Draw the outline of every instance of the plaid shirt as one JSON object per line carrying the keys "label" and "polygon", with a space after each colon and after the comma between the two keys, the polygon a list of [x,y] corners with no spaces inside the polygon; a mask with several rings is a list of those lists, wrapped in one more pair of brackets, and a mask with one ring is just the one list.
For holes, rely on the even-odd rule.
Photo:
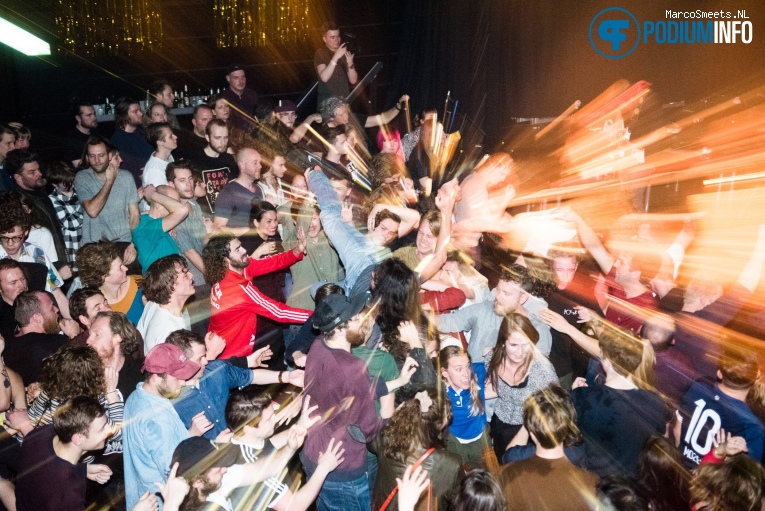
{"label": "plaid shirt", "polygon": [[61,229],[67,252],[68,261],[72,266],[73,271],[77,271],[75,261],[77,251],[80,247],[82,235],[83,217],[84,213],[76,192],[73,192],[71,199],[54,187],[53,191],[49,197],[54,206],[58,218],[61,224]]}

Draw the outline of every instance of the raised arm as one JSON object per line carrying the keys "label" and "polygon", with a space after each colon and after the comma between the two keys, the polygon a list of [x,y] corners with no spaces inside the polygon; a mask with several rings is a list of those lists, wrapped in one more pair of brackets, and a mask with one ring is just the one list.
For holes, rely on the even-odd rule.
{"label": "raised arm", "polygon": [[118,170],[110,164],[105,172],[106,180],[102,187],[92,199],[82,201],[82,206],[87,215],[92,218],[96,218],[102,211],[107,201],[117,176]]}
{"label": "raised arm", "polygon": [[328,64],[321,64],[317,65],[316,69],[319,80],[326,83],[331,78],[339,61],[347,52],[345,43],[343,43],[335,52],[331,60]]}
{"label": "raised arm", "polygon": [[156,189],[153,185],[147,185],[144,189],[144,196],[147,200],[158,203],[170,213],[162,219],[162,227],[165,232],[170,231],[183,221],[188,215],[190,211],[188,206]]}
{"label": "raised arm", "polygon": [[397,215],[401,220],[398,231],[398,237],[405,236],[414,229],[419,227],[421,216],[416,210],[405,207],[378,203],[371,210],[368,217],[368,230],[373,230],[375,226],[375,218],[378,213],[384,210],[387,210]]}
{"label": "raised arm", "polygon": [[581,241],[585,247],[597,262],[604,274],[608,274],[612,269],[614,262],[614,258],[608,251],[602,243],[597,235],[585,221],[577,214],[569,208],[565,208],[565,219],[575,224]]}
{"label": "raised arm", "polygon": [[364,128],[371,128],[388,124],[401,112],[403,103],[409,100],[409,96],[405,94],[399,100],[395,107],[390,109],[389,110],[377,115],[368,117],[365,124]]}
{"label": "raised arm", "polygon": [[442,267],[446,261],[447,257],[447,250],[451,235],[452,227],[452,219],[455,202],[455,197],[459,195],[459,187],[454,179],[454,185],[442,187],[436,197],[435,202],[440,212],[440,226],[435,251],[421,270],[419,270],[421,281],[425,282],[431,279]]}
{"label": "raised arm", "polygon": [[316,122],[320,123],[322,120],[321,114],[316,113],[307,117],[301,124],[294,128],[292,133],[289,138],[291,143],[296,144],[302,140],[311,124]]}
{"label": "raised arm", "polygon": [[758,286],[761,279],[763,268],[765,261],[765,224],[759,225],[758,235],[754,249],[749,260],[744,267],[739,277],[738,283],[748,290],[753,293]]}

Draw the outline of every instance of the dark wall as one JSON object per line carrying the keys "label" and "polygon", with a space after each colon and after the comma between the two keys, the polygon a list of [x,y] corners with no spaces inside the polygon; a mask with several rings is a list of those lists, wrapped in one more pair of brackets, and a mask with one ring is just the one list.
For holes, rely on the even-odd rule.
{"label": "dark wall", "polygon": [[[416,103],[437,105],[441,111],[447,91],[460,101],[459,108],[495,139],[501,138],[515,117],[537,117],[556,116],[578,99],[586,103],[618,79],[650,81],[662,102],[697,100],[725,88],[732,88],[765,68],[765,3],[760,0],[725,2],[714,0],[599,0],[595,1],[563,0],[488,0],[469,2],[458,0],[423,0],[408,2],[403,24],[401,50],[393,89],[410,90]],[[753,43],[746,45],[641,45],[627,58],[612,60],[598,55],[589,44],[588,25],[600,10],[617,5],[630,11],[640,20],[664,20],[665,10],[746,10],[753,27]]]}
{"label": "dark wall", "polygon": [[[364,52],[356,58],[357,68],[363,73],[379,60],[384,62],[384,70],[374,82],[369,98],[385,97],[374,93],[389,82],[398,47],[402,8],[378,0],[359,2],[312,2],[310,10],[312,31],[304,43],[263,47],[217,49],[214,43],[213,0],[164,0],[160,3],[164,35],[161,47],[154,51],[138,51],[128,55],[84,57],[57,51],[50,57],[28,57],[0,44],[0,87],[3,92],[0,102],[0,121],[18,120],[30,126],[37,141],[36,146],[56,144],[56,137],[74,122],[69,112],[70,100],[75,97],[101,104],[107,97],[112,101],[123,95],[145,100],[147,87],[158,77],[168,78],[180,90],[187,84],[190,93],[226,87],[225,68],[235,61],[247,70],[248,84],[267,100],[283,98],[299,99],[315,80],[313,53],[321,42],[318,28],[325,19],[334,18],[344,30],[357,36]],[[0,15],[10,18],[47,40],[56,43],[52,0],[27,1],[7,0],[0,7]]]}

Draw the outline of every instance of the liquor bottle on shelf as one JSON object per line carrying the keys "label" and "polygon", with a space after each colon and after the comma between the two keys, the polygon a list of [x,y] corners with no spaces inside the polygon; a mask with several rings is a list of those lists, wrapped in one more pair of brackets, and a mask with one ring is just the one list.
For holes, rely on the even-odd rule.
{"label": "liquor bottle on shelf", "polygon": [[111,114],[112,112],[112,106],[107,96],[104,106],[104,114],[107,115]]}
{"label": "liquor bottle on shelf", "polygon": [[183,99],[183,106],[187,108],[190,104],[190,98],[188,93],[188,89],[186,84],[184,84]]}

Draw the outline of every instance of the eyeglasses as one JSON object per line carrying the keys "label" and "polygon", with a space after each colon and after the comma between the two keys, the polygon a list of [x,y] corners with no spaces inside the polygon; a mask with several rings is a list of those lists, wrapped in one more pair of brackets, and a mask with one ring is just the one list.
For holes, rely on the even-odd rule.
{"label": "eyeglasses", "polygon": [[25,239],[25,237],[23,236],[14,236],[12,237],[0,236],[0,242],[11,243],[19,243]]}

